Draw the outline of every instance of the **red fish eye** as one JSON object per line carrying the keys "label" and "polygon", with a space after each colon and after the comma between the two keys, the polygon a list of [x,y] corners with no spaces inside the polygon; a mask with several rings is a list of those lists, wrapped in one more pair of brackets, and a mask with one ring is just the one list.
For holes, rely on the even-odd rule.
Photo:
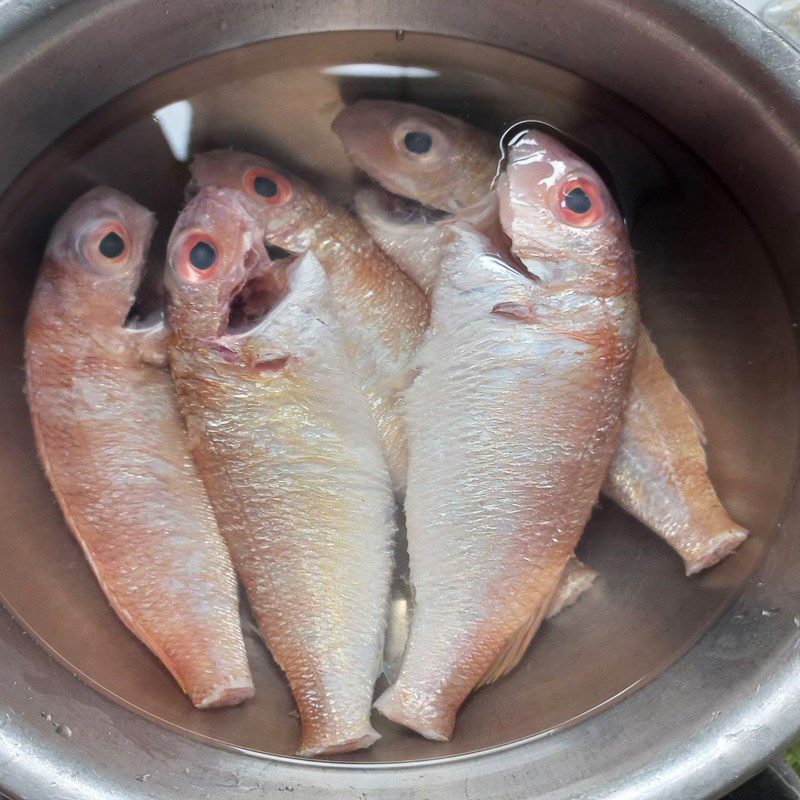
{"label": "red fish eye", "polygon": [[86,260],[95,266],[102,268],[115,267],[126,262],[131,248],[130,237],[125,227],[117,222],[106,222],[97,225],[82,237],[81,249]]}
{"label": "red fish eye", "polygon": [[262,168],[252,168],[244,175],[244,188],[249,195],[269,205],[275,206],[282,205],[288,201],[292,193],[291,183],[283,176],[275,172]]}
{"label": "red fish eye", "polygon": [[212,277],[216,272],[220,258],[219,249],[212,238],[203,232],[197,232],[187,237],[180,246],[179,253],[175,266],[179,274],[186,280],[193,283],[201,283]]}
{"label": "red fish eye", "polygon": [[558,204],[560,216],[564,222],[575,227],[589,227],[598,221],[605,213],[604,203],[597,186],[593,181],[585,178],[573,178],[563,183],[558,192]]}

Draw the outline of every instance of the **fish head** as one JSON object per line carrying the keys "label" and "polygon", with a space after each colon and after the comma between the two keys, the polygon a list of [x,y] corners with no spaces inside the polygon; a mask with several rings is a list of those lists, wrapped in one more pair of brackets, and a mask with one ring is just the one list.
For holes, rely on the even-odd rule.
{"label": "fish head", "polygon": [[132,305],[142,276],[146,256],[155,227],[154,215],[122,192],[101,185],[89,191],[74,202],[54,227],[46,248],[45,261],[49,266],[51,283],[59,293],[61,303],[70,305],[76,316],[99,324],[122,326]]}
{"label": "fish head", "polygon": [[243,202],[251,214],[261,225],[265,239],[269,243],[293,252],[305,251],[309,246],[303,235],[315,221],[325,214],[324,202],[308,184],[272,162],[259,156],[232,150],[216,150],[198,154],[190,165],[192,180],[189,187],[190,192],[213,186],[241,191]]}
{"label": "fish head", "polygon": [[268,279],[272,273],[272,262],[267,255],[263,242],[260,224],[252,215],[240,191],[213,186],[201,189],[187,204],[177,219],[168,244],[165,277],[168,320],[173,329],[190,338],[213,339],[227,331],[235,301],[249,281]]}
{"label": "fish head", "polygon": [[595,170],[586,162],[553,137],[532,129],[522,134],[509,145],[506,171],[498,182],[497,190],[502,228],[511,240],[511,250],[541,280],[591,282],[617,278],[628,279],[631,267],[631,256],[623,220],[607,188]]}
{"label": "fish head", "polygon": [[[491,166],[492,153],[488,137],[460,120],[420,106],[392,101],[361,100],[341,111],[332,124],[332,129],[339,138],[353,163],[389,191],[441,210],[453,212],[476,201],[473,173],[477,164],[482,164],[484,173],[487,160]],[[487,180],[484,192],[490,188]]]}

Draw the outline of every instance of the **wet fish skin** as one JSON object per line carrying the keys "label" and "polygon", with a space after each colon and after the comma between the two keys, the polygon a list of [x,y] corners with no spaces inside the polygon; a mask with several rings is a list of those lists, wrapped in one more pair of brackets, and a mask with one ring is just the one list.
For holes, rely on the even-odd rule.
{"label": "wet fish skin", "polygon": [[[225,331],[231,297],[260,266],[260,227],[229,189],[205,188],[187,205],[173,232],[167,274],[170,361],[198,463],[264,639],[287,678],[299,710],[302,730],[297,754],[305,756],[342,752],[370,746],[379,736],[369,723],[373,686],[380,668],[391,575],[395,509],[389,476],[369,408],[356,383],[344,347],[341,328],[329,306],[325,274],[312,254],[270,267],[286,271],[285,292],[264,318],[242,332]],[[185,238],[196,234],[215,245],[217,256],[213,274],[196,282],[186,281]]]}
{"label": "wet fish skin", "polygon": [[[421,207],[413,212],[398,207],[397,199],[381,188],[373,186],[361,189],[356,193],[354,204],[356,212],[364,227],[377,244],[429,295],[437,284],[441,276],[443,253],[450,235],[450,220],[430,221]],[[493,192],[484,196],[479,203],[464,209],[454,216],[485,236],[503,257],[511,257],[510,243],[500,227],[496,198]]]}
{"label": "wet fish skin", "polygon": [[[668,372],[643,324],[638,335],[640,351],[634,365],[631,393],[616,454],[602,491],[664,539],[681,557],[688,576],[724,560],[749,534],[727,514],[709,478],[702,431],[698,418]],[[411,104],[360,101],[342,111],[332,126],[354,162],[385,188],[435,208],[460,212],[486,198],[488,174],[496,169],[499,150],[486,134],[459,120],[458,137],[450,135],[450,117]],[[367,191],[358,194],[357,205],[358,217],[379,245],[425,289],[437,272],[435,244],[438,226],[419,224],[426,220],[404,220],[419,223],[409,226],[391,212],[391,201]],[[471,161],[482,163],[481,168],[439,169],[434,188],[419,171],[407,170],[402,182],[396,175],[409,159],[398,156],[398,142],[391,130],[410,125],[411,121],[429,131],[437,128],[440,138],[449,138],[450,153],[468,153]]]}
{"label": "wet fish skin", "polygon": [[[450,234],[450,225],[431,222],[423,209],[398,209],[396,200],[384,190],[372,187],[360,190],[355,197],[356,212],[370,235],[426,293],[432,292],[438,281],[441,271],[441,262]],[[597,574],[574,557],[566,565],[560,586],[552,600],[545,619],[550,619],[577,602],[581,595],[591,587]],[[469,210],[473,213],[460,212],[459,219],[468,222],[472,228],[484,234],[500,251],[507,250],[507,243],[503,242],[496,214],[496,203],[493,195],[487,195],[487,200]],[[387,662],[393,665],[399,653],[393,652]],[[406,640],[398,635],[393,638]]]}
{"label": "wet fish skin", "polygon": [[[383,715],[432,739],[447,740],[452,734],[458,709],[471,690],[500,676],[518,661],[547,612],[595,502],[614,449],[628,386],[638,327],[633,262],[620,217],[595,173],[551,138],[539,133],[526,135],[512,148],[507,177],[500,185],[508,223],[527,244],[531,274],[517,269],[502,258],[487,239],[459,221],[451,224],[440,275],[432,293],[432,325],[417,358],[419,374],[403,398],[403,413],[409,440],[410,464],[406,505],[410,566],[416,600],[409,641],[397,681],[377,700],[376,707]],[[565,160],[596,188],[595,195],[606,211],[595,223],[574,232],[551,208],[548,176]],[[571,247],[559,251],[548,246],[559,239],[577,239]]]}
{"label": "wet fish skin", "polygon": [[[137,331],[125,326],[154,226],[152,215],[125,195],[101,186],[80,197],[61,218],[51,235],[26,322],[27,393],[39,455],[66,519],[110,603],[124,624],[161,660],[197,708],[234,705],[254,694],[239,621],[237,586],[230,559],[191,456],[169,373],[164,367],[163,324]],[[116,233],[125,248],[117,259],[104,258],[97,248],[107,232]]]}
{"label": "wet fish skin", "polygon": [[[348,107],[334,119],[332,130],[341,140],[348,155],[355,165],[371,176],[380,175],[380,183],[389,191],[402,196],[415,198],[431,207],[454,213],[490,191],[500,153],[495,139],[459,119],[422,107],[395,101],[361,100]],[[430,148],[425,152],[411,152],[404,141],[409,133],[430,137]]]}
{"label": "wet fish skin", "polygon": [[[558,586],[545,614],[545,619],[550,620],[566,609],[574,605],[583,594],[591,588],[597,577],[597,573],[573,555],[567,562],[560,579]],[[395,681],[401,664],[408,637],[410,622],[407,615],[404,603],[400,614],[394,619],[391,614],[385,643],[382,672],[391,684]]]}
{"label": "wet fish skin", "polygon": [[[354,364],[359,383],[368,400],[377,424],[395,487],[402,493],[407,466],[406,444],[401,422],[395,408],[397,398],[410,379],[409,362],[420,343],[429,319],[429,307],[424,294],[374,243],[355,218],[344,209],[329,201],[308,184],[270,161],[251,154],[219,150],[197,155],[191,164],[192,180],[190,191],[214,186],[242,191],[250,211],[258,220],[269,243],[295,253],[314,252],[324,269],[329,282],[335,312],[341,324],[348,356]],[[269,181],[275,186],[275,196],[263,197],[256,190],[256,180]]]}
{"label": "wet fish skin", "polygon": [[748,532],[732,520],[722,506],[709,480],[702,426],[695,412],[667,372],[652,340],[647,336],[640,336],[634,366],[636,381],[632,383],[617,451],[602,490],[644,524],[659,533],[683,560],[687,575],[695,574],[721,561],[747,538]]}

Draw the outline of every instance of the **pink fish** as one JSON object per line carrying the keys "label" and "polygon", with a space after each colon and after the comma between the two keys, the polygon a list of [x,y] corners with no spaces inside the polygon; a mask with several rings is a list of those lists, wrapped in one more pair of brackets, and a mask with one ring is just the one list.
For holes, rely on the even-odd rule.
{"label": "pink fish", "polygon": [[[508,260],[487,239],[464,222],[449,223],[440,270],[431,292],[432,323],[416,360],[419,374],[404,395],[402,406],[409,444],[409,472],[406,508],[410,569],[415,601],[409,640],[397,680],[375,703],[381,713],[431,739],[446,740],[452,735],[457,711],[470,692],[515,666],[548,611],[565,567],[583,531],[612,457],[628,389],[638,327],[633,261],[622,221],[605,187],[591,168],[547,135],[529,132],[511,148],[507,174],[499,186],[504,221],[527,265],[527,270]],[[584,214],[563,207],[557,199],[578,188],[592,196],[592,208]]]}
{"label": "pink fish", "polygon": [[370,746],[379,736],[369,723],[373,686],[380,668],[392,567],[395,507],[391,484],[375,424],[347,354],[343,329],[332,312],[326,275],[313,254],[269,265],[277,292],[257,292],[247,300],[244,317],[234,321],[230,310],[249,282],[262,280],[266,262],[261,227],[244,208],[240,191],[209,188],[201,190],[181,213],[169,241],[167,275],[170,362],[195,456],[263,637],[288,680],[299,710],[302,730],[298,753],[305,756],[342,752]]}
{"label": "pink fish", "polygon": [[191,456],[167,365],[161,322],[139,330],[126,325],[154,227],[153,215],[123,194],[103,187],[92,190],[73,203],[52,232],[27,318],[26,335],[27,392],[39,454],[66,519],[108,599],[123,623],[161,660],[197,708],[235,705],[254,694],[239,621],[237,586],[230,559]]}
{"label": "pink fish", "polygon": [[[701,425],[697,416],[668,373],[646,329],[641,327],[627,406],[618,446],[602,490],[664,539],[682,558],[688,575],[712,566],[728,555],[747,537],[747,531],[729,517],[709,480]],[[419,106],[387,101],[360,101],[341,112],[332,126],[354,163],[390,191],[432,207],[454,213],[479,202],[489,192],[499,156],[496,140],[462,121]],[[360,218],[370,233],[395,262],[424,288],[438,270],[435,227],[401,225],[402,215],[386,213],[386,207],[365,195],[359,204]],[[512,234],[512,249],[517,252],[517,243]]]}
{"label": "pink fish", "polygon": [[374,243],[355,218],[344,209],[329,201],[307,183],[265,159],[245,153],[219,150],[200,154],[192,162],[193,189],[212,186],[238,190],[244,194],[249,210],[258,220],[268,243],[296,253],[314,252],[326,273],[331,292],[334,311],[341,325],[347,354],[354,365],[357,380],[368,401],[377,425],[394,484],[400,492],[404,488],[407,455],[402,425],[395,408],[397,398],[411,377],[409,362],[420,342],[428,321],[429,310],[425,295]]}
{"label": "pink fish", "polygon": [[[325,270],[332,294],[334,312],[342,324],[346,350],[356,366],[356,375],[377,421],[394,486],[402,493],[405,486],[407,464],[406,442],[402,422],[395,408],[398,397],[413,375],[410,365],[428,321],[428,303],[422,292],[385,255],[351,214],[327,200],[308,184],[260,156],[228,150],[217,150],[197,155],[191,165],[192,177],[191,192],[203,187],[219,186],[243,192],[249,212],[257,218],[269,243],[293,251],[314,250]],[[574,603],[595,578],[595,572],[576,561],[569,576],[565,575],[563,589],[553,601],[553,614]],[[411,238],[408,243],[419,259],[425,258],[425,244]],[[405,639],[400,631],[389,638],[400,643]],[[407,271],[417,281],[418,272]]]}

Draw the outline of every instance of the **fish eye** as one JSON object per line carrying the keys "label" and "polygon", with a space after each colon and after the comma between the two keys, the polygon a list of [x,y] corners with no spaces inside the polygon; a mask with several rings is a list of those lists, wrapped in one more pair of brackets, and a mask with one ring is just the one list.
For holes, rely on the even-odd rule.
{"label": "fish eye", "polygon": [[574,214],[584,214],[591,210],[592,206],[591,200],[583,188],[576,186],[568,191],[564,196],[563,202],[565,207]]}
{"label": "fish eye", "polygon": [[78,248],[85,263],[97,269],[106,271],[111,267],[119,267],[127,261],[131,246],[129,233],[122,224],[116,221],[101,221],[84,229],[78,240]]}
{"label": "fish eye", "polygon": [[189,261],[194,268],[203,271],[210,269],[214,265],[217,256],[215,248],[209,243],[201,240],[196,243],[191,249],[188,256]]}
{"label": "fish eye", "polygon": [[174,264],[177,271],[184,279],[192,283],[199,283],[208,280],[215,273],[219,261],[218,248],[211,237],[201,230],[186,237],[180,247],[178,257]]}
{"label": "fish eye", "polygon": [[558,200],[559,213],[562,220],[573,227],[588,227],[596,223],[605,213],[604,203],[599,190],[594,181],[587,178],[573,178],[564,182],[559,189]]}
{"label": "fish eye", "polygon": [[278,192],[278,187],[275,181],[265,176],[260,175],[255,177],[253,184],[254,191],[260,196],[266,198],[271,198],[276,196]]}
{"label": "fish eye", "polygon": [[292,187],[290,181],[285,177],[275,172],[262,168],[254,168],[246,171],[243,182],[246,193],[255,199],[268,205],[277,206],[285,204],[290,198],[292,194]]}
{"label": "fish eye", "polygon": [[403,138],[403,144],[406,150],[414,154],[426,154],[431,150],[433,142],[432,136],[428,133],[423,131],[408,131]]}
{"label": "fish eye", "polygon": [[98,251],[103,257],[109,260],[114,260],[118,258],[124,253],[126,248],[124,239],[115,231],[110,231],[103,236],[98,245]]}

